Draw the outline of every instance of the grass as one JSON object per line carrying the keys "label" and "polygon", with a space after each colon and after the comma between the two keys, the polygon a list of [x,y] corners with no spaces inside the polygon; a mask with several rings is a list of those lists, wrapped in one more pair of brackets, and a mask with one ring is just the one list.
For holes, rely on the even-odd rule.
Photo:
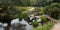
{"label": "grass", "polygon": [[50,23],[46,24],[42,25],[44,26],[39,26],[39,27],[32,29],[35,30],[49,30],[53,27],[53,23],[48,22]]}

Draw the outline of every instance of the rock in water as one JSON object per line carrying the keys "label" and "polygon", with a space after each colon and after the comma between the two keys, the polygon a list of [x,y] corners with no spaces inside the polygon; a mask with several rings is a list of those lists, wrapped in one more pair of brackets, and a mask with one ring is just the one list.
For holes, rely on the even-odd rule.
{"label": "rock in water", "polygon": [[0,30],[4,30],[3,25],[2,27],[3,23],[0,22]]}
{"label": "rock in water", "polygon": [[32,30],[33,27],[27,23],[23,18],[22,21],[19,21],[19,18],[15,18],[17,19],[13,19],[11,22],[11,26],[10,30]]}
{"label": "rock in water", "polygon": [[6,23],[5,23],[1,26],[6,27],[9,25]]}
{"label": "rock in water", "polygon": [[11,22],[11,26],[10,30],[15,30],[18,25],[20,24],[19,19],[20,18],[15,18],[17,19],[13,19]]}
{"label": "rock in water", "polygon": [[4,28],[2,27],[0,27],[0,30],[4,30]]}
{"label": "rock in water", "polygon": [[19,18],[15,18],[17,19],[13,19],[11,22],[11,25],[17,25],[19,22]]}
{"label": "rock in water", "polygon": [[21,23],[26,25],[25,30],[32,30],[33,28],[33,26],[29,25],[23,18],[21,22]]}

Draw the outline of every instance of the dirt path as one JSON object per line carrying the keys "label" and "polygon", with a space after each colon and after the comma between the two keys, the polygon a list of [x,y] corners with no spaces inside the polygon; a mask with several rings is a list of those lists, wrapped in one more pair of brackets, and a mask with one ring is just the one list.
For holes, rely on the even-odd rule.
{"label": "dirt path", "polygon": [[58,24],[55,24],[51,30],[60,30],[60,23],[56,23]]}

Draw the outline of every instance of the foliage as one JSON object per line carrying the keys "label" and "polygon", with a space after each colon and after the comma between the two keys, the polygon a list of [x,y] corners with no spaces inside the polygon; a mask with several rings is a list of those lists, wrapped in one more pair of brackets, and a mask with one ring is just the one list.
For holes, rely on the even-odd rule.
{"label": "foliage", "polygon": [[44,9],[43,8],[45,7],[41,7],[40,10],[40,14],[44,14]]}
{"label": "foliage", "polygon": [[8,4],[10,6],[15,6],[13,5],[20,6],[45,6],[50,4],[54,1],[52,0],[0,0],[1,1],[0,5],[3,4]]}
{"label": "foliage", "polygon": [[[0,16],[1,20],[5,20],[6,21],[11,20],[17,17],[17,15],[19,15],[21,11],[16,9],[13,7],[11,8],[7,9],[9,8],[5,9],[2,8],[0,11]],[[5,16],[5,14],[6,14],[6,15]]]}
{"label": "foliage", "polygon": [[53,18],[58,19],[58,16],[60,16],[59,13],[60,15],[60,3],[52,3],[51,5],[46,7],[45,9],[45,13],[49,15]]}
{"label": "foliage", "polygon": [[58,3],[60,3],[60,0],[53,0],[53,2]]}
{"label": "foliage", "polygon": [[42,16],[41,19],[42,24],[44,21],[45,23],[47,19],[46,18],[46,17]]}
{"label": "foliage", "polygon": [[40,6],[44,6],[49,5],[54,1],[52,0],[38,0],[38,5]]}
{"label": "foliage", "polygon": [[53,23],[48,22],[50,23],[46,24],[42,25],[44,26],[39,26],[39,27],[32,29],[35,30],[49,30],[53,27]]}
{"label": "foliage", "polygon": [[36,19],[33,23],[32,21],[32,25],[35,27],[39,26],[38,25],[38,23]]}
{"label": "foliage", "polygon": [[26,17],[27,17],[27,13],[21,13],[21,15],[18,15],[18,18],[21,20]]}
{"label": "foliage", "polygon": [[29,7],[24,7],[18,6],[14,6],[15,8],[22,11],[26,11],[28,8]]}

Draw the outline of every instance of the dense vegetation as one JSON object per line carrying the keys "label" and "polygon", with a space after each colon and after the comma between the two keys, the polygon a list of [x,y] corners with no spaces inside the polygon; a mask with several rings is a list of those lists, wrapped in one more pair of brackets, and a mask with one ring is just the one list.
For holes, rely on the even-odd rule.
{"label": "dense vegetation", "polygon": [[[60,19],[60,0],[0,0],[0,21],[4,20],[4,22],[7,21],[5,22],[12,20],[14,18],[19,17],[21,21],[22,18],[26,18],[28,15],[30,11],[29,9],[34,8],[33,11],[32,9],[30,14],[32,14],[37,13],[34,15],[41,15],[46,14],[50,16],[52,18],[56,19]],[[47,20],[47,18],[43,17],[42,18],[42,22],[48,21]],[[31,23],[35,26],[36,24],[37,26],[37,22],[36,22]],[[45,28],[45,25],[42,26],[44,26]],[[35,13],[34,11],[35,9]],[[50,23],[49,22],[49,24],[50,24]],[[40,28],[41,28],[41,27],[40,26]],[[40,29],[39,28],[39,30],[40,30]],[[48,26],[47,24],[46,27],[47,25]]]}

